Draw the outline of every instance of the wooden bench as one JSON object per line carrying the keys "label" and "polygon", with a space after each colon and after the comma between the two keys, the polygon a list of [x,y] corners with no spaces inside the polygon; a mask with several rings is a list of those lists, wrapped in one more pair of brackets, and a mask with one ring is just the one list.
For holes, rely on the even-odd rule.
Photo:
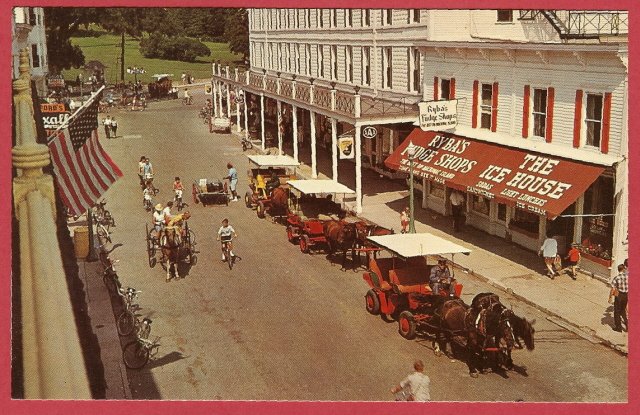
{"label": "wooden bench", "polygon": [[413,266],[401,268],[396,268],[389,271],[389,278],[392,285],[396,287],[399,292],[404,294],[409,293],[431,294],[432,290],[429,286],[429,278],[431,266],[424,265],[422,266]]}

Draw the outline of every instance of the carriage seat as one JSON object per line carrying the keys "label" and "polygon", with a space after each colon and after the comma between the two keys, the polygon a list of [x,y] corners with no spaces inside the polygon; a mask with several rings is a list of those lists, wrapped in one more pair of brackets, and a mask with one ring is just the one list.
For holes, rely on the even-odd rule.
{"label": "carriage seat", "polygon": [[431,294],[432,290],[429,286],[429,276],[431,266],[423,265],[425,266],[412,266],[401,268],[397,268],[389,271],[389,278],[392,285],[396,288],[399,293],[405,294],[410,293]]}
{"label": "carriage seat", "polygon": [[389,272],[393,265],[392,258],[379,258],[377,259],[371,258],[369,262],[369,275],[375,287],[379,288],[384,291],[391,291],[392,287],[389,281]]}

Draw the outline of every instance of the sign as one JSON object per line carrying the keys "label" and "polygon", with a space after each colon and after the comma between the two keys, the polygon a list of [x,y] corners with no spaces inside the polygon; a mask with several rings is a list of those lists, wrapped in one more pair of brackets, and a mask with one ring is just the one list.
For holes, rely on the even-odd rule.
{"label": "sign", "polygon": [[204,87],[204,91],[206,95],[212,95],[212,85],[210,84],[205,84]]}
{"label": "sign", "polygon": [[458,100],[450,100],[446,101],[438,101],[422,102],[418,103],[419,109],[419,126],[424,131],[439,131],[454,128],[457,126],[457,104]]}
{"label": "sign", "polygon": [[346,137],[341,137],[338,139],[339,157],[341,159],[354,159],[354,137],[350,136]]}
{"label": "sign", "polygon": [[65,86],[65,81],[62,75],[50,75],[47,79],[47,84],[49,88],[64,88]]}
{"label": "sign", "polygon": [[58,103],[44,103],[40,104],[44,127],[48,136],[65,123],[70,117],[70,113],[66,109],[64,104]]}
{"label": "sign", "polygon": [[371,126],[365,126],[362,131],[362,135],[364,138],[371,139],[375,138],[377,135],[377,130],[375,127]]}

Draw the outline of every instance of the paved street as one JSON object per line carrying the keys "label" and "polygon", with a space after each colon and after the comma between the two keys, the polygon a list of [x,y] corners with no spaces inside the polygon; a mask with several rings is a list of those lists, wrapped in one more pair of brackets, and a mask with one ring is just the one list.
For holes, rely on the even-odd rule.
{"label": "paved street", "polygon": [[[346,400],[391,400],[389,389],[410,371],[413,359],[422,358],[432,382],[432,399],[440,401],[627,401],[627,358],[567,331],[540,312],[500,292],[504,304],[512,305],[516,313],[536,320],[536,347],[533,352],[516,351],[513,358],[518,368],[506,378],[492,372],[470,379],[465,363],[434,356],[429,339],[407,341],[398,334],[396,323],[387,323],[365,312],[363,297],[368,288],[360,272],[340,272],[340,266],[325,259],[324,254],[302,255],[297,246],[287,243],[284,227],[256,217],[242,202],[203,207],[190,201],[190,183],[199,178],[220,178],[226,174],[226,161],[234,162],[240,174],[239,195],[245,194],[247,161],[235,136],[210,134],[197,114],[205,95],[194,93],[194,106],[182,106],[179,100],[152,102],[145,112],[116,112],[119,138],[101,142],[126,175],[110,189],[105,198],[117,224],[112,236],[114,244],[121,244],[111,255],[120,260],[118,271],[122,283],[140,289],[141,315],[154,319],[152,335],[161,336],[161,346],[156,359],[140,371],[128,371],[133,399]],[[196,234],[198,261],[181,280],[165,283],[165,273],[160,266],[148,268],[144,229],[151,215],[143,210],[137,174],[137,162],[142,154],[151,158],[156,174],[154,183],[162,190],[155,201],[165,203],[172,198],[171,185],[174,176],[180,176],[189,192],[184,192],[192,215],[189,225]],[[220,249],[214,234],[226,216],[239,234],[235,251],[242,258],[231,271],[220,260]],[[496,290],[464,273],[457,277],[465,285],[463,297],[467,303],[479,292]]]}

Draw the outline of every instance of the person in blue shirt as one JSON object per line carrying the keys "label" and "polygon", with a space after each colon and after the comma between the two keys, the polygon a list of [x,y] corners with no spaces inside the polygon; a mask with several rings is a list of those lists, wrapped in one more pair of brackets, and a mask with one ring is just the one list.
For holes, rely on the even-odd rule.
{"label": "person in blue shirt", "polygon": [[230,189],[232,193],[232,196],[231,201],[239,201],[236,191],[238,179],[238,175],[237,171],[230,162],[226,164],[228,169],[228,175],[223,179],[229,179],[230,183]]}

